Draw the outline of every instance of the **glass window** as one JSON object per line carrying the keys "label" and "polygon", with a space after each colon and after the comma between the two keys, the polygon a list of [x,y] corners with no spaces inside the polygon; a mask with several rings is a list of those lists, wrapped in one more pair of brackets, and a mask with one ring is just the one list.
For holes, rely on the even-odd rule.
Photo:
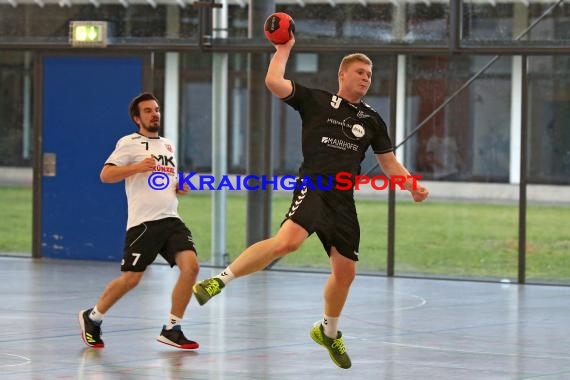
{"label": "glass window", "polygon": [[[560,1],[530,1],[529,3],[517,2],[508,3],[474,2],[463,2],[463,36],[465,44],[500,43],[512,43],[519,40],[525,44],[553,45],[567,45],[570,38],[569,24],[570,20],[568,7],[558,6]],[[538,18],[542,18],[535,26],[529,28]]]}
{"label": "glass window", "polygon": [[[115,2],[92,0],[90,4],[76,4],[71,0],[43,0],[42,8],[36,4],[22,3],[14,7],[8,4],[0,4],[0,42],[13,42],[23,40],[38,42],[67,42],[70,20],[98,20],[110,22],[110,43],[117,44],[137,41],[142,38],[152,38],[154,42],[179,42],[180,38],[197,41],[200,30],[200,10],[188,4],[184,7],[174,4],[166,5],[164,0],[156,0],[156,6],[152,6],[153,1],[143,4],[134,4],[119,0]],[[388,42],[438,45],[447,44],[448,3],[386,3],[366,2],[362,3],[344,2],[332,3],[325,1],[298,5],[277,1],[276,10],[289,13],[295,19],[297,39],[338,44],[356,42],[365,44],[369,43]],[[228,37],[238,39],[248,37],[248,7],[229,2],[228,11]]]}
{"label": "glass window", "polygon": [[[211,101],[212,97],[211,80],[211,60],[209,54],[185,53],[181,56],[182,73],[181,78],[181,121],[183,126],[180,131],[180,160],[185,166],[185,170],[207,172],[211,170]],[[247,55],[239,53],[230,54],[230,71],[228,89],[228,169],[234,173],[244,173],[246,168],[248,108]],[[275,174],[296,174],[301,163],[300,120],[297,112],[276,98],[272,98],[273,160]],[[338,88],[337,76],[338,66],[344,54],[330,54],[310,55],[310,60],[305,53],[291,55],[288,67],[287,77],[299,81],[308,86],[312,86],[335,92]],[[389,122],[389,101],[388,76],[390,72],[390,58],[382,56],[371,57],[375,62],[372,86],[365,100],[378,111]],[[373,170],[377,165],[374,157],[369,152],[362,166],[364,170]]]}
{"label": "glass window", "polygon": [[[365,101],[377,110],[389,125],[395,66],[406,76],[403,107],[398,107],[398,139],[406,138],[397,151],[411,172],[422,175],[432,194],[428,203],[413,205],[408,194],[398,193],[396,220],[396,274],[473,278],[516,279],[518,254],[518,184],[509,182],[517,165],[510,160],[512,133],[512,102],[519,94],[513,92],[513,66],[517,70],[518,59],[465,52],[439,54],[436,50],[420,55],[408,46],[443,48],[449,43],[450,2],[275,0],[276,10],[290,13],[296,22],[296,36],[304,50],[292,53],[286,76],[306,85],[336,92],[339,59],[354,48],[370,55],[374,62],[373,82]],[[141,48],[151,56],[152,90],[164,100],[167,61],[162,43],[180,46],[179,150],[181,171],[211,172],[212,167],[212,52],[198,49],[200,11],[189,3],[156,0],[134,3],[124,0],[93,0],[79,5],[72,0],[9,0],[0,4],[0,46],[28,43],[66,46],[70,20],[109,20],[111,43],[141,54]],[[563,227],[569,217],[570,201],[565,196],[570,180],[570,75],[570,56],[554,51],[528,58],[528,143],[527,278],[529,282],[570,282],[570,274],[564,268],[564,256],[570,244]],[[461,44],[475,53],[477,47],[525,46],[567,49],[570,38],[570,9],[553,0],[520,2],[462,2]],[[9,49],[0,51],[0,168],[3,174],[0,190],[23,168],[25,178],[31,178],[34,136],[32,124],[34,89],[34,53]],[[252,49],[234,44],[249,37],[249,1],[230,0],[228,8],[230,45],[243,51],[229,53],[228,94],[228,172],[245,174],[248,154],[249,54],[261,54],[258,48],[271,49],[260,31],[253,31]],[[386,266],[386,193],[357,196],[362,231],[360,268],[364,271],[383,271]],[[274,174],[296,174],[302,159],[299,114],[275,97],[271,97],[272,158]],[[27,215],[17,241],[3,244],[0,251],[29,251],[31,223],[31,185],[26,183],[23,195],[3,193],[6,207],[14,215]],[[288,256],[279,264],[292,267],[328,266],[317,238],[312,238],[299,254]],[[275,232],[289,203],[288,196],[274,200],[273,222]],[[361,167],[364,174],[381,174],[375,158],[369,150]],[[400,48],[403,59],[369,52],[367,48]],[[244,220],[232,219],[231,234],[244,235]],[[25,208],[10,207],[19,199],[24,201]],[[242,239],[230,249],[232,254],[238,252]],[[239,207],[244,208],[245,199],[238,199]],[[392,135],[394,144],[402,142]]]}
{"label": "glass window", "polygon": [[550,199],[548,203],[530,200],[527,208],[526,259],[526,278],[528,282],[549,283],[563,283],[570,284],[570,268],[568,264],[568,253],[570,249],[570,238],[565,227],[570,219],[570,202],[559,200],[557,195],[561,189],[554,187],[543,187],[538,191],[550,193]]}
{"label": "glass window", "polygon": [[540,184],[570,184],[570,129],[567,124],[570,119],[570,76],[568,72],[570,61],[570,56],[535,56],[528,59],[529,83],[529,159],[528,163],[529,173],[529,182]]}
{"label": "glass window", "polygon": [[[479,72],[492,57],[482,56],[410,56],[407,63],[408,87],[407,91],[406,134],[410,133],[423,123],[415,135],[402,146],[406,151],[406,164],[412,171],[422,174],[430,192],[430,201],[417,205],[413,205],[408,194],[403,195],[396,208],[396,273],[463,278],[517,278],[517,249],[518,193],[510,191],[511,185],[507,184],[509,171],[510,95],[510,57],[501,58],[485,72]],[[508,192],[509,196],[499,200],[497,195]]]}
{"label": "glass window", "polygon": [[[531,282],[543,282],[570,283],[570,272],[568,271],[567,256],[570,246],[570,239],[565,226],[570,218],[570,204],[564,194],[568,193],[567,187],[570,183],[570,129],[567,124],[570,119],[570,77],[567,72],[570,56],[534,56],[528,58],[529,85],[528,164],[528,179],[530,184],[528,188],[527,235],[527,279]],[[533,194],[538,192],[541,202],[535,201]]]}
{"label": "glass window", "polygon": [[0,133],[1,137],[0,142],[0,166],[31,166],[32,162],[33,142],[33,133],[31,115],[33,72],[33,55],[28,52],[16,52],[4,51],[0,56],[0,121]]}
{"label": "glass window", "polygon": [[33,93],[34,54],[22,51],[1,51],[0,56],[0,184],[0,205],[3,220],[7,221],[0,236],[0,252],[7,255],[30,256],[32,244],[32,196],[33,192],[32,183],[32,166],[34,150],[33,127],[31,117]]}
{"label": "glass window", "polygon": [[406,165],[420,174],[426,179],[452,181],[507,182],[509,177],[509,156],[511,87],[510,58],[506,57],[500,59],[482,73],[481,69],[493,58],[486,56],[411,56],[408,60],[407,70],[409,74],[407,95],[406,134],[415,133],[414,137],[404,145]]}
{"label": "glass window", "polygon": [[212,156],[212,84],[212,63],[210,54],[185,53],[180,55],[181,63],[181,81],[180,85],[181,97],[180,119],[182,126],[180,130],[179,153],[182,171],[210,172]]}
{"label": "glass window", "polygon": [[348,4],[341,2],[333,5],[324,1],[319,4],[306,4],[302,6],[277,6],[278,10],[286,12],[294,18],[296,26],[296,35],[299,40],[320,40],[334,39],[335,43],[354,41],[360,43],[379,42],[413,43],[417,44],[428,43],[432,45],[446,44],[448,35],[447,28],[448,4],[406,3],[384,3],[366,2],[366,5],[358,4]]}
{"label": "glass window", "polygon": [[5,5],[0,5],[0,42],[11,42],[23,40],[48,43],[67,42],[69,34],[69,20],[96,20],[109,22],[109,37],[111,43],[124,43],[133,39],[166,37],[187,38],[197,38],[197,11],[192,7],[187,7],[181,11],[177,5],[159,5],[154,8],[149,5],[137,5],[131,4],[126,8],[118,2],[114,4],[102,4],[97,7],[90,5],[75,5],[67,7],[56,4],[50,4],[40,7],[35,4],[21,4],[16,7]]}

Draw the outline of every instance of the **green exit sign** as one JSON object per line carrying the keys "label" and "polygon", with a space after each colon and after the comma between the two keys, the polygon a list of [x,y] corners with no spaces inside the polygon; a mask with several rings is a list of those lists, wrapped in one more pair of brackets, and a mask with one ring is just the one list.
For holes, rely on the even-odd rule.
{"label": "green exit sign", "polygon": [[70,21],[70,31],[69,40],[72,46],[77,47],[105,47],[107,44],[107,33],[108,29],[106,21]]}

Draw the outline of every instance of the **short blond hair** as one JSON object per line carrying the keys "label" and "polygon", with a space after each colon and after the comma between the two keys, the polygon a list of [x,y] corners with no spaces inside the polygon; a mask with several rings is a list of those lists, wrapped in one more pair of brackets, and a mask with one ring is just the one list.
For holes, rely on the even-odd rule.
{"label": "short blond hair", "polygon": [[345,71],[352,63],[357,62],[361,62],[367,64],[371,66],[373,65],[372,60],[366,55],[362,53],[353,53],[348,55],[347,55],[342,59],[339,67],[339,71]]}

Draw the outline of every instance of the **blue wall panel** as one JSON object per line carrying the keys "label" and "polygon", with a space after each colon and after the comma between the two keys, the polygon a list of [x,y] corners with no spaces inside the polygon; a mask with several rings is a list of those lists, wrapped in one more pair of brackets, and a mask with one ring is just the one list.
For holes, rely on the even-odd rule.
{"label": "blue wall panel", "polygon": [[41,253],[43,257],[98,260],[121,260],[126,221],[126,202],[123,182],[115,184],[104,184],[100,182],[99,173],[107,157],[113,149],[118,138],[137,129],[128,116],[128,104],[132,98],[142,91],[143,63],[141,58],[72,56],[43,58],[43,111],[42,124],[43,132],[42,153],[56,153],[56,176],[42,176],[42,244]]}

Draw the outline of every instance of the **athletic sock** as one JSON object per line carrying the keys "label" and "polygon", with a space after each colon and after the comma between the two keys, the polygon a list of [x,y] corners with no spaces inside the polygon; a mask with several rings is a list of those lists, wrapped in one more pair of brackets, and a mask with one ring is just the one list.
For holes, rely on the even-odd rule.
{"label": "athletic sock", "polygon": [[228,266],[226,269],[216,276],[214,277],[219,279],[226,285],[232,280],[236,277],[234,275]]}
{"label": "athletic sock", "polygon": [[335,317],[335,318],[324,315],[321,324],[322,322],[324,332],[326,336],[332,339],[336,339],[338,334],[338,325],[339,317]]}
{"label": "athletic sock", "polygon": [[97,306],[94,306],[89,314],[89,318],[93,321],[100,324],[101,323],[104,316],[104,314],[100,312],[97,308]]}
{"label": "athletic sock", "polygon": [[182,318],[180,318],[172,314],[170,314],[168,322],[165,326],[166,331],[167,330],[171,330],[174,326],[179,325],[181,325]]}

